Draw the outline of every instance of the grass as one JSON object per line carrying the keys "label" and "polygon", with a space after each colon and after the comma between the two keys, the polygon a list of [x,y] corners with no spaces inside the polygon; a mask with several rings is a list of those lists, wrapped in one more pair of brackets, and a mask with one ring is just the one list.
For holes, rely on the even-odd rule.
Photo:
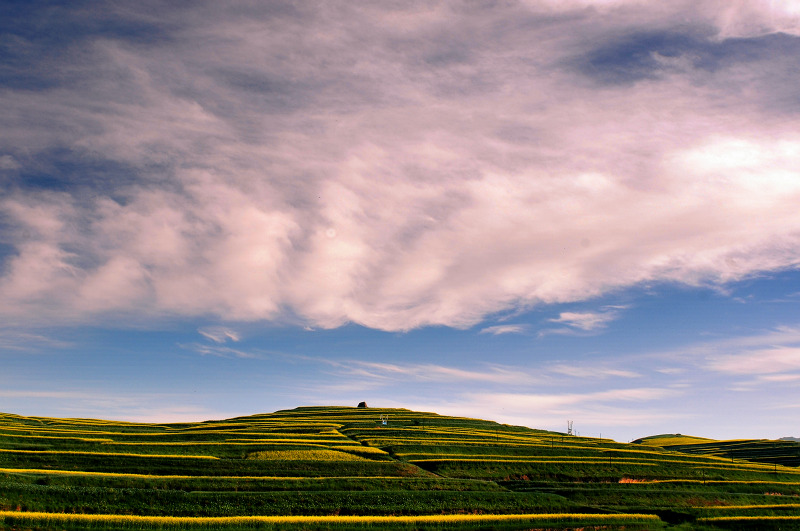
{"label": "grass", "polygon": [[[0,529],[293,529],[562,529],[577,528],[628,529],[693,528],[716,529],[794,526],[800,511],[800,470],[774,460],[776,448],[785,460],[789,446],[765,441],[719,441],[675,435],[652,437],[630,444],[499,424],[482,420],[397,409],[308,407],[200,423],[144,424],[86,419],[64,419],[0,414]],[[388,414],[388,426],[380,422]]]}

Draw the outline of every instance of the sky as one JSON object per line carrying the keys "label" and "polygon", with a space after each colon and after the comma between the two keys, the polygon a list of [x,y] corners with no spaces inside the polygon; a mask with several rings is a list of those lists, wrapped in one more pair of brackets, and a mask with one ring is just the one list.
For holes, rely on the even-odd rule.
{"label": "sky", "polygon": [[0,411],[16,414],[171,422],[227,418],[306,405],[400,407],[563,431],[572,420],[575,433],[623,441],[666,432],[725,439],[800,436],[800,41],[800,0],[758,0],[296,1],[1,1],[0,19]]}

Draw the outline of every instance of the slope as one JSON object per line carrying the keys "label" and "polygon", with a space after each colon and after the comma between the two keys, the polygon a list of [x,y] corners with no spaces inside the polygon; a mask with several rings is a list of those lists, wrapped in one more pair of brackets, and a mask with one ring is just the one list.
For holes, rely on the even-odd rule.
{"label": "slope", "polygon": [[800,442],[786,439],[777,440],[755,439],[723,440],[716,440],[680,435],[671,435],[667,434],[647,437],[633,441],[634,443],[692,454],[697,454],[744,460],[768,464],[777,464],[796,467],[800,465]]}
{"label": "slope", "polygon": [[398,409],[307,407],[210,422],[175,424],[142,424],[85,419],[61,419],[0,414],[0,529],[128,528],[235,529],[246,527],[270,529],[343,529],[371,527],[383,529],[565,529],[569,528],[646,529],[690,524],[691,528],[751,525],[744,517],[756,517],[755,529],[800,516],[800,505],[793,502],[800,493],[800,471],[789,467],[737,461],[709,455],[690,455],[660,448],[573,436],[486,421]]}

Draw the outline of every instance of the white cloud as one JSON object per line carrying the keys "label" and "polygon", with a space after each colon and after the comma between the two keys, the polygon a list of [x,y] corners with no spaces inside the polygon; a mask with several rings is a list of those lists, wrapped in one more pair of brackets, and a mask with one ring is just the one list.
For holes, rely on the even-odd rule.
{"label": "white cloud", "polygon": [[203,356],[209,355],[212,356],[226,358],[263,359],[268,356],[264,353],[232,348],[219,345],[211,345],[195,343],[187,345],[183,345],[183,347],[194,351]]}
{"label": "white cloud", "polygon": [[734,355],[712,358],[709,363],[708,368],[712,370],[726,373],[751,375],[758,374],[770,374],[783,373],[800,369],[800,347],[777,347],[771,348],[754,350]]}
{"label": "white cloud", "polygon": [[[647,357],[674,362],[683,362],[697,366],[702,365],[706,367],[727,367],[734,368],[738,360],[748,360],[763,354],[768,359],[775,358],[779,359],[784,356],[791,358],[793,352],[800,344],[800,328],[796,326],[783,325],[754,334],[731,337],[704,342],[695,343],[673,350],[651,353]],[[672,367],[658,371],[675,373],[683,371],[688,367]]]}
{"label": "white cloud", "polygon": [[759,376],[759,380],[767,382],[774,382],[778,383],[787,382],[794,382],[800,380],[800,374],[795,373],[793,374],[775,374],[763,375]]}
{"label": "white cloud", "polygon": [[640,436],[657,427],[685,421],[691,414],[668,412],[662,408],[663,400],[682,396],[680,391],[654,388],[613,389],[605,392],[537,394],[525,393],[467,393],[456,396],[451,401],[417,402],[400,401],[388,404],[399,407],[407,407],[413,410],[432,410],[438,413],[495,420],[506,423],[565,432],[567,420],[573,420],[575,428],[581,435],[598,436],[602,433],[605,437],[623,431]]}
{"label": "white cloud", "polygon": [[7,398],[52,398],[64,400],[85,399],[93,397],[93,393],[85,391],[56,391],[16,390],[3,389],[5,390],[0,390],[0,396]]}
{"label": "white cloud", "polygon": [[693,386],[700,381],[705,385],[709,382],[737,391],[754,391],[759,385],[787,383],[797,380],[800,367],[800,330],[795,326],[781,326],[773,329],[748,335],[692,344],[675,350],[644,355],[640,355],[641,360],[659,364],[667,362],[668,366],[656,368],[655,372],[667,375],[681,375],[691,381]]}
{"label": "white cloud", "polygon": [[516,368],[507,368],[495,366],[488,366],[483,370],[470,370],[431,364],[400,364],[354,361],[336,362],[345,372],[359,376],[385,380],[401,378],[412,381],[468,382],[470,381],[506,384],[535,382],[535,378]]}
{"label": "white cloud", "polygon": [[[582,1],[503,4],[487,9],[448,3],[435,6],[332,5],[318,10],[298,6],[242,15],[236,7],[212,3],[191,14],[166,4],[151,12],[110,9],[109,16],[135,16],[170,36],[140,48],[113,36],[72,43],[59,65],[32,62],[26,74],[55,82],[50,90],[3,90],[0,147],[3,168],[58,171],[54,153],[66,152],[115,178],[63,175],[59,192],[16,183],[0,199],[3,240],[14,248],[0,267],[0,316],[7,321],[62,323],[119,320],[119,316],[215,316],[225,321],[289,320],[322,329],[352,322],[384,330],[405,330],[428,325],[471,327],[493,312],[542,304],[575,302],[646,282],[669,281],[692,285],[714,285],[800,265],[799,139],[797,135],[793,39],[768,51],[760,40],[748,55],[722,45],[724,36],[748,37],[781,31],[796,34],[798,10],[794,3]],[[624,40],[639,34],[667,36],[681,45],[667,63],[640,61]],[[614,317],[614,312],[565,312],[552,321],[579,332],[598,331]],[[511,325],[485,328],[485,333],[512,333]]]}
{"label": "white cloud", "polygon": [[67,348],[74,345],[70,342],[48,336],[43,334],[27,332],[28,331],[13,330],[0,328],[0,351],[4,350],[21,351],[33,351],[59,349]]}
{"label": "white cloud", "polygon": [[479,332],[482,334],[487,333],[492,335],[511,334],[523,333],[528,330],[528,325],[511,324],[509,325],[497,325],[484,328]]}
{"label": "white cloud", "polygon": [[31,409],[34,415],[69,417],[77,415],[114,420],[122,420],[130,422],[195,422],[212,419],[231,418],[235,413],[210,409],[194,404],[193,398],[179,394],[157,393],[112,393],[99,389],[67,390],[6,389],[0,390],[0,396],[10,403],[20,400],[25,409]]}
{"label": "white cloud", "polygon": [[687,372],[687,369],[682,367],[666,367],[662,368],[658,368],[654,370],[657,372],[666,375],[672,375],[683,374]]}
{"label": "white cloud", "polygon": [[800,34],[800,3],[795,0],[751,0],[742,2],[725,2],[716,17],[716,21],[720,29],[720,37],[725,38],[758,36],[776,32],[781,32],[793,34]]}
{"label": "white cloud", "polygon": [[15,170],[20,168],[21,166],[12,156],[8,155],[0,156],[0,170]]}
{"label": "white cloud", "polygon": [[233,329],[221,326],[211,326],[198,329],[198,331],[201,335],[218,344],[226,343],[228,341],[238,342],[240,339],[240,335],[235,331]]}
{"label": "white cloud", "polygon": [[557,364],[546,369],[551,372],[577,378],[588,378],[595,379],[607,377],[634,378],[643,376],[636,372],[628,370],[593,366],[584,364],[578,365]]}
{"label": "white cloud", "polygon": [[593,331],[598,329],[605,328],[608,323],[616,318],[616,313],[582,312],[561,312],[558,318],[550,319],[549,322],[565,324],[571,327],[586,331]]}
{"label": "white cloud", "polygon": [[623,388],[587,393],[532,394],[522,393],[489,393],[476,395],[476,399],[488,404],[504,405],[515,404],[517,408],[540,409],[556,408],[578,404],[590,404],[656,400],[677,395],[674,390],[655,388]]}
{"label": "white cloud", "polygon": [[610,11],[620,16],[634,11],[640,17],[647,17],[647,14],[659,14],[665,17],[674,17],[676,12],[691,12],[716,28],[718,32],[718,38],[731,38],[754,37],[779,32],[800,34],[800,3],[796,0],[737,0],[733,2],[725,0],[675,0],[665,7],[648,0],[530,0],[529,4],[534,8],[545,6],[551,10],[562,11],[591,8],[601,13]]}

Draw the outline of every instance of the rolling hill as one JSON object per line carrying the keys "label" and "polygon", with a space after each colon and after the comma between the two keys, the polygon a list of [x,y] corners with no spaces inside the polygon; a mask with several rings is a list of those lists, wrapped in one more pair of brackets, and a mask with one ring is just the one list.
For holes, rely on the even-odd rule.
{"label": "rolling hill", "polygon": [[681,435],[665,434],[637,439],[634,443],[692,454],[705,455],[744,460],[768,464],[777,464],[795,467],[800,466],[800,442],[788,439],[770,440],[759,439],[717,440]]}
{"label": "rolling hill", "polygon": [[[690,453],[656,445],[653,437],[634,445],[501,424],[495,422],[398,409],[327,407],[303,408],[202,423],[144,424],[86,419],[63,419],[0,414],[0,529],[452,529],[655,529],[790,528],[800,522],[800,469],[773,461],[756,462],[704,452]],[[711,445],[721,441],[662,439],[669,446]]]}

